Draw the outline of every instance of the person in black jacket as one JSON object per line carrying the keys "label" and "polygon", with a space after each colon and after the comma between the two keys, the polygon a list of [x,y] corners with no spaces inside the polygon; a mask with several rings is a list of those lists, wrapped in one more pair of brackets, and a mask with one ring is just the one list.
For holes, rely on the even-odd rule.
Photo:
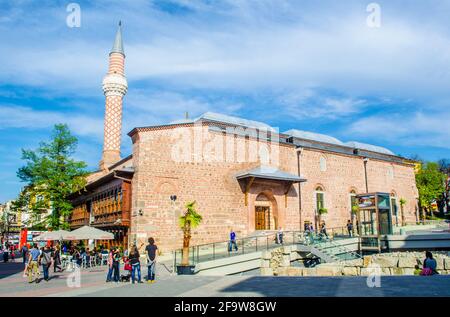
{"label": "person in black jacket", "polygon": [[138,276],[138,280],[137,278],[138,283],[142,283],[141,276],[140,257],[140,255],[136,245],[133,245],[130,252],[129,257],[130,262],[132,267],[132,272],[131,277],[133,285],[135,283],[136,271],[137,271]]}

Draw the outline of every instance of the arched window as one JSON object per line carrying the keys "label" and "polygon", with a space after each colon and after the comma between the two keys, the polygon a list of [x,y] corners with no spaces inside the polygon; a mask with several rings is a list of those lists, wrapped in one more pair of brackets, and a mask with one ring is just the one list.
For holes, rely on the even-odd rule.
{"label": "arched window", "polygon": [[325,157],[321,156],[320,159],[320,171],[325,172],[327,168],[327,163]]}
{"label": "arched window", "polygon": [[321,209],[321,208],[325,208],[324,190],[322,186],[317,186],[315,190],[316,202],[316,209],[317,211]]}
{"label": "arched window", "polygon": [[390,202],[392,215],[396,218],[396,225],[398,225],[398,214],[397,199],[397,195],[395,191],[392,191],[390,195]]}
{"label": "arched window", "polygon": [[357,199],[356,197],[357,193],[356,195],[356,190],[352,189],[350,192],[349,196],[350,198],[350,210],[352,215],[353,213],[353,207],[358,205]]}

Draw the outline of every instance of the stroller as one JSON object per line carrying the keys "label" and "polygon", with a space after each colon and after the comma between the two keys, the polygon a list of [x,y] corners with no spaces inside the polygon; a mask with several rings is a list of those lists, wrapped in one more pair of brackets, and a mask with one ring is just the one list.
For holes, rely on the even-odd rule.
{"label": "stroller", "polygon": [[124,257],[123,259],[124,263],[124,271],[127,273],[120,276],[120,281],[123,282],[130,282],[131,280],[131,275],[132,267],[130,261],[128,257]]}

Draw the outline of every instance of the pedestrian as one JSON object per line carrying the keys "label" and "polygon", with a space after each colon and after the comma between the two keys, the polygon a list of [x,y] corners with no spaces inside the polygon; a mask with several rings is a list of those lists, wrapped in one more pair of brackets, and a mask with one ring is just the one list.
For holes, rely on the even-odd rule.
{"label": "pedestrian", "polygon": [[137,283],[142,283],[141,278],[141,277],[140,254],[136,246],[134,244],[129,253],[129,258],[132,269],[131,277],[133,285],[135,283],[136,271],[138,275],[137,281],[139,282]]}
{"label": "pedestrian", "polygon": [[322,236],[322,237],[326,237],[328,240],[328,236],[326,230],[326,226],[325,222],[322,222],[320,232]]}
{"label": "pedestrian", "polygon": [[106,282],[110,282],[112,281],[113,267],[113,260],[114,250],[112,247],[108,254],[108,261],[107,259],[108,270]]}
{"label": "pedestrian", "polygon": [[42,265],[44,276],[44,280],[48,282],[49,280],[49,269],[52,263],[52,254],[50,248],[47,246],[45,246],[42,250],[42,252],[40,256],[40,264]]}
{"label": "pedestrian", "polygon": [[23,259],[23,263],[26,264],[27,258],[28,248],[26,244],[24,244],[21,249],[21,251]]}
{"label": "pedestrian", "polygon": [[32,283],[35,275],[39,276],[39,272],[38,263],[40,255],[40,252],[37,247],[36,243],[34,243],[32,248],[29,253],[28,271],[29,283]]}
{"label": "pedestrian", "polygon": [[120,252],[118,248],[116,248],[112,256],[112,260],[113,278],[116,283],[118,283],[120,279],[120,268],[119,266],[121,258]]}
{"label": "pedestrian", "polygon": [[426,251],[426,257],[423,263],[423,268],[421,274],[422,275],[427,276],[436,274],[440,274],[437,271],[437,263],[432,254],[430,251]]}
{"label": "pedestrian", "polygon": [[3,259],[4,263],[7,263],[9,259],[9,246],[6,244],[3,250]]}
{"label": "pedestrian", "polygon": [[283,231],[282,227],[279,227],[277,234],[277,243],[279,244],[283,244]]}
{"label": "pedestrian", "polygon": [[154,283],[155,281],[156,262],[157,258],[157,252],[158,248],[153,237],[148,238],[148,244],[145,249],[147,253],[147,264],[148,270],[147,279],[147,283]]}
{"label": "pedestrian", "polygon": [[349,237],[352,237],[353,235],[353,225],[351,221],[352,220],[348,220],[347,224],[347,228]]}
{"label": "pedestrian", "polygon": [[58,272],[57,271],[58,268],[60,273],[61,271],[62,273],[61,262],[61,258],[59,245],[56,245],[54,249],[53,256],[53,261],[54,273]]}
{"label": "pedestrian", "polygon": [[236,241],[236,233],[235,233],[232,228],[230,231],[230,237],[229,242],[228,251],[231,252],[234,245],[234,247],[236,252],[238,251],[238,247]]}

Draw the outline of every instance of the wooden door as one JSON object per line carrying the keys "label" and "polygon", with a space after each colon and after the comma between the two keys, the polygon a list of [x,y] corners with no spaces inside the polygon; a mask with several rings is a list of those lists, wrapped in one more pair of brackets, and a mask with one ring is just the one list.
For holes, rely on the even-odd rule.
{"label": "wooden door", "polygon": [[260,206],[256,206],[255,209],[255,229],[258,230],[266,230],[266,220],[268,212],[268,207]]}

